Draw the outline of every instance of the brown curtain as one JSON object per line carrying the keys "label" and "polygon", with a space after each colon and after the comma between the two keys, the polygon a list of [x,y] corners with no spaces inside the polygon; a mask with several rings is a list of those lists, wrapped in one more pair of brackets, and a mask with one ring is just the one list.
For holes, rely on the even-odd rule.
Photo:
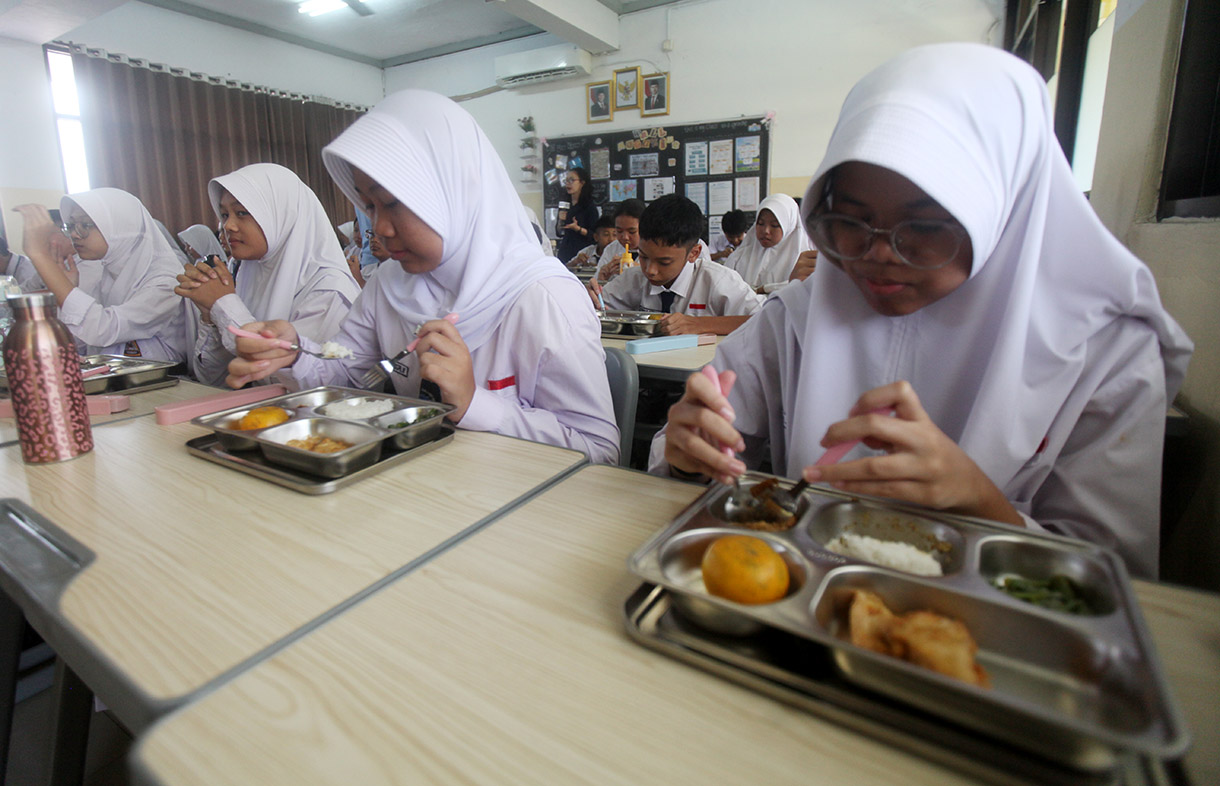
{"label": "brown curtain", "polygon": [[215,84],[76,53],[73,57],[91,186],[121,188],[139,197],[146,207],[175,234],[196,222],[215,227],[217,222],[207,196],[208,180],[254,162],[278,163],[292,170],[315,192],[334,225],[354,218],[354,209],[327,174],[320,155],[322,148],[360,116],[361,112]]}

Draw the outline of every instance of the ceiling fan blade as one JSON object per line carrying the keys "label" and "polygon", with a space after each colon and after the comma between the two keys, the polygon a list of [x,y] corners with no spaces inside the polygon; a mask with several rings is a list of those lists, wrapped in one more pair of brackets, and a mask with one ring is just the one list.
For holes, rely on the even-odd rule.
{"label": "ceiling fan blade", "polygon": [[360,0],[344,0],[345,3],[355,12],[362,16],[368,16],[373,14],[374,12],[370,9]]}

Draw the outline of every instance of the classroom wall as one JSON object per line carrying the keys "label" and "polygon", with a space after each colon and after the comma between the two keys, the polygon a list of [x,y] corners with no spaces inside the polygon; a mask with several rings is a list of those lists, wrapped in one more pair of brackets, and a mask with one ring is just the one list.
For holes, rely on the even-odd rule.
{"label": "classroom wall", "polygon": [[12,245],[20,249],[20,218],[12,212],[12,206],[26,202],[37,202],[57,206],[64,187],[50,91],[47,82],[45,62],[41,46],[0,36],[0,91],[6,107],[5,120],[0,127],[0,220]]}
{"label": "classroom wall", "polygon": [[[592,76],[497,93],[463,102],[485,130],[516,180],[525,203],[541,208],[541,191],[537,179],[521,181],[518,117],[533,115],[541,137],[589,133],[585,110],[585,82],[611,79],[614,69],[638,65],[643,73],[670,72],[671,115],[642,119],[638,111],[625,111],[600,127],[609,130],[703,121],[774,112],[771,155],[772,189],[799,196],[819,161],[846,92],[859,77],[895,53],[920,44],[953,40],[998,44],[1002,33],[1002,4],[985,0],[926,0],[917,4],[882,0],[697,0],[621,16],[620,51],[595,56]],[[428,88],[453,96],[475,92],[494,85],[494,56],[554,44],[555,38],[544,35],[387,69],[385,82],[387,93],[408,87]],[[667,38],[673,43],[673,52],[661,50]]]}
{"label": "classroom wall", "polygon": [[1215,305],[1220,299],[1220,220],[1180,219],[1157,222],[1155,218],[1184,3],[1180,0],[1123,1],[1117,11],[1099,145],[1093,182],[1092,203],[1099,216],[1115,235],[1151,266],[1164,303],[1195,342],[1196,349],[1181,393],[1193,409],[1220,420],[1220,325]]}

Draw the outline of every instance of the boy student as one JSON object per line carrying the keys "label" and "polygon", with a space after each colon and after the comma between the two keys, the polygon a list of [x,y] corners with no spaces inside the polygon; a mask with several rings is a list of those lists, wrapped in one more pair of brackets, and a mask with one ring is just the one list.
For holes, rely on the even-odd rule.
{"label": "boy student", "polygon": [[598,264],[602,254],[608,245],[614,241],[615,235],[615,218],[608,214],[603,214],[596,222],[592,236],[594,242],[581,250],[569,263],[569,267],[575,269]]}
{"label": "boy student", "polygon": [[747,216],[742,210],[734,209],[723,214],[721,225],[722,233],[713,239],[709,244],[710,258],[714,261],[722,261],[732,254],[743,243],[744,235],[750,224]]}
{"label": "boy student", "polygon": [[620,260],[625,250],[638,249],[640,219],[647,205],[641,200],[632,198],[625,200],[619,204],[614,214],[615,240],[604,248],[599,259],[597,278],[600,282],[604,283],[617,276],[620,271]]}
{"label": "boy student", "polygon": [[670,335],[698,333],[727,334],[745,322],[762,304],[764,298],[754,293],[735,271],[700,258],[703,214],[694,202],[680,195],[670,194],[656,200],[647,207],[639,222],[640,252],[639,265],[629,268],[603,288],[593,279],[587,287],[596,305],[600,294],[607,308],[641,310],[666,313],[661,322],[661,332]]}

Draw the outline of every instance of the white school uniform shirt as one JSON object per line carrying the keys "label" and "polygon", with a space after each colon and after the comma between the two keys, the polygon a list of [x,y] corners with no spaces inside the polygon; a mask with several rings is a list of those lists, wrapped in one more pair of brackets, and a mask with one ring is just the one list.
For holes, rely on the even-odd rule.
{"label": "white school uniform shirt", "polygon": [[753,227],[747,230],[743,243],[722,263],[727,267],[736,270],[750,286],[757,289],[766,285],[787,282],[801,253],[812,249],[812,244],[804,230],[795,200],[785,194],[771,194],[758,205],[758,212],[768,210],[775,216],[784,233],[779,242],[770,248],[763,248]]}
{"label": "white school uniform shirt", "polygon": [[579,250],[573,257],[573,261],[582,254],[586,255],[586,265],[590,259],[596,259],[600,260],[600,255],[597,254],[596,249],[596,243],[593,243]]}
{"label": "white school uniform shirt", "polygon": [[[1078,190],[1054,135],[1045,83],[1031,67],[1001,50],[975,44],[940,44],[910,49],[867,75],[849,94],[825,155],[801,204],[806,215],[823,208],[825,177],[844,161],[882,165],[908,178],[945,208],[969,233],[974,258],[968,279],[949,294],[905,316],[888,317],[872,310],[840,262],[779,290],[744,327],[721,342],[713,366],[737,371],[738,381],[728,398],[745,441],[748,466],[769,452],[776,473],[794,477],[817,458],[828,426],[844,418],[863,392],[903,378],[912,385],[931,421],[969,456],[1025,518],[1028,525],[1114,547],[1137,576],[1156,577],[1158,560],[1161,456],[1166,405],[1180,385],[1192,347],[1189,340],[1161,305],[1151,272],[1107,231]],[[663,466],[663,435],[653,444],[652,468]],[[858,445],[846,460],[869,454]]]}
{"label": "white school uniform shirt", "polygon": [[229,363],[235,356],[235,339],[227,326],[239,327],[252,322],[280,319],[292,322],[299,335],[324,342],[338,331],[340,323],[360,293],[329,220],[314,192],[289,170],[275,164],[253,164],[209,182],[209,195],[218,217],[221,192],[226,189],[248,210],[265,234],[269,248],[263,259],[242,261],[236,279],[236,292],[217,299],[211,310],[212,326],[200,325],[191,360],[191,371],[202,384],[222,385]]}
{"label": "white school uniform shirt", "polygon": [[[545,278],[530,285],[511,306],[488,340],[470,353],[476,386],[473,401],[458,426],[465,429],[493,432],[582,451],[593,462],[614,463],[618,458],[619,438],[616,423],[606,418],[603,407],[613,409],[605,379],[605,355],[598,339],[601,325],[587,305],[583,286],[574,278]],[[382,357],[393,357],[415,339],[414,326],[404,322],[383,291],[380,275],[369,283],[333,340],[351,349],[354,356],[340,360],[322,360],[302,353],[293,366],[280,373],[302,387],[325,385],[357,386],[363,373]],[[399,395],[418,396],[420,388],[418,354],[412,353],[402,360],[409,373],[391,375],[394,388]],[[303,347],[318,350],[317,343],[302,339]]]}
{"label": "white school uniform shirt", "polygon": [[116,188],[101,188],[62,197],[60,207],[62,213],[69,216],[75,205],[86,213],[108,243],[107,253],[99,260],[78,264],[81,276],[60,307],[59,317],[77,340],[78,350],[85,354],[124,354],[134,341],[140,356],[152,360],[179,362],[186,357],[186,337],[180,299],[173,291],[182,267],[168,239],[136,196]]}
{"label": "white school uniform shirt", "polygon": [[[700,258],[686,264],[668,289],[678,294],[673,302],[670,313],[680,313],[692,316],[750,316],[760,308],[764,298],[753,291],[735,272],[715,263]],[[649,283],[639,265],[628,269],[603,287],[602,295],[607,308],[614,309],[660,312],[662,307],[660,294],[667,288]]]}
{"label": "white school uniform shirt", "polygon": [[[600,339],[600,324],[589,305],[582,283],[553,256],[544,255],[501,159],[470,114],[446,97],[420,90],[405,90],[385,98],[323,150],[323,160],[332,178],[359,209],[363,209],[352,176],[358,166],[440,236],[443,250],[437,265],[422,273],[409,273],[398,263],[382,265],[355,305],[335,340],[351,348],[354,357],[324,363],[304,355],[290,371],[300,380],[356,380],[379,359],[395,356],[412,341],[420,324],[453,312],[460,315],[455,325],[470,353],[476,391],[458,427],[493,432],[580,450],[593,461],[612,463],[618,458],[619,437]],[[396,390],[413,395],[420,387],[418,356],[414,353],[405,357],[407,374],[393,376]],[[387,243],[392,254],[405,250],[391,237]]]}
{"label": "white school uniform shirt", "polygon": [[0,275],[7,275],[13,277],[23,292],[31,292],[46,289],[46,285],[42,280],[32,262],[28,257],[11,251],[9,260],[4,269],[0,270]]}
{"label": "white school uniform shirt", "polygon": [[[609,243],[600,256],[597,271],[599,278],[602,268],[612,261],[619,260],[625,251],[625,247],[618,240],[614,240]],[[704,261],[711,262],[707,244],[700,240],[700,247],[697,258]],[[623,271],[621,270],[606,280],[608,281],[612,280]]]}

